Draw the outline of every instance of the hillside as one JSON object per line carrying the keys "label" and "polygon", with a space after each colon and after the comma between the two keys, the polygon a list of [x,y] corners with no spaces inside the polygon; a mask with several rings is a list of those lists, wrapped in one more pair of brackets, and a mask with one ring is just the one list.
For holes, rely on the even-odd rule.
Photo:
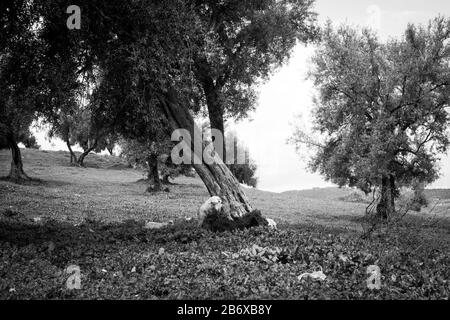
{"label": "hillside", "polygon": [[[446,299],[449,294],[448,281],[450,243],[449,202],[432,199],[433,210],[410,214],[402,223],[389,228],[383,228],[367,237],[362,237],[362,218],[366,204],[348,201],[349,190],[323,189],[277,193],[245,189],[253,204],[278,223],[278,230],[256,228],[248,230],[215,234],[199,229],[194,218],[187,222],[186,217],[196,217],[197,209],[209,195],[201,181],[194,178],[178,178],[167,193],[147,194],[142,180],[142,173],[130,168],[117,157],[89,155],[86,168],[69,166],[69,153],[22,150],[26,173],[43,181],[21,185],[0,180],[0,299],[415,299]],[[379,265],[383,276],[381,289],[373,291],[366,287],[367,267],[373,264]],[[69,265],[80,267],[81,288],[73,291],[67,286]],[[320,269],[325,273],[327,279],[321,282],[297,277],[302,274]],[[0,150],[0,175],[6,175],[9,169],[9,152]],[[144,228],[146,221],[165,222],[173,220],[174,224],[157,230]],[[436,195],[446,195],[446,191],[437,191]]]}
{"label": "hillside", "polygon": [[[20,206],[22,212],[31,215],[42,215],[75,222],[89,217],[109,221],[120,221],[124,219],[140,219],[162,221],[184,217],[195,217],[199,206],[208,198],[208,194],[200,179],[181,177],[176,179],[174,185],[170,186],[170,192],[151,195],[145,192],[146,187],[137,181],[143,178],[143,173],[128,167],[122,159],[111,156],[89,155],[86,160],[86,169],[69,165],[70,154],[64,151],[44,151],[24,149],[23,154],[25,170],[30,176],[38,178],[44,182],[38,187],[26,185],[14,185],[0,181],[0,189],[3,195],[0,209],[10,206]],[[310,190],[292,191],[275,193],[253,189],[245,189],[255,207],[261,209],[265,215],[279,221],[294,223],[308,223],[335,224],[360,229],[359,220],[364,214],[367,203],[363,201],[355,201],[350,196],[356,192],[349,188],[318,188]],[[434,209],[433,214],[447,215],[450,205],[450,190],[428,190],[432,204],[429,209],[425,209],[421,214],[426,216],[439,198],[443,199]],[[3,149],[0,153],[0,176],[6,175],[9,169],[9,152]],[[46,200],[36,202],[37,197]]]}

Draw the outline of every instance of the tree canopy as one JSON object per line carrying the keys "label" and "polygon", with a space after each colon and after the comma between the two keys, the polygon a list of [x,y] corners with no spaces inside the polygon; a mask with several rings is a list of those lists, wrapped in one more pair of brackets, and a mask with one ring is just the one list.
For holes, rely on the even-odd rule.
{"label": "tree canopy", "polygon": [[[390,40],[385,43],[380,42],[376,35],[368,29],[357,30],[344,26],[335,29],[329,24],[323,31],[322,42],[313,59],[314,67],[310,74],[318,91],[314,112],[315,129],[323,138],[323,142],[318,146],[311,162],[311,168],[340,186],[355,186],[366,192],[381,187],[381,211],[391,213],[394,208],[394,201],[399,186],[410,185],[415,181],[430,183],[438,177],[437,161],[441,153],[446,152],[449,144],[448,128],[449,122],[450,88],[450,20],[439,16],[425,27],[409,25],[401,40]],[[296,134],[297,144],[302,141],[300,129]]]}
{"label": "tree canopy", "polygon": [[[65,12],[64,1],[55,0],[42,14],[44,22],[41,34],[50,36],[44,38],[53,55],[62,56],[66,55],[76,66],[75,70],[78,76],[88,76],[88,83],[93,85],[92,96],[90,103],[92,115],[103,125],[128,138],[142,137],[159,128],[173,130],[181,128],[187,129],[195,138],[198,130],[191,114],[199,109],[199,95],[193,74],[193,62],[192,53],[204,35],[190,1],[170,0],[163,3],[156,1],[82,1],[78,4],[82,9],[82,24],[80,30],[68,30],[61,20],[61,12]],[[204,163],[195,165],[195,169],[202,179],[211,195],[220,195],[233,215],[237,219],[253,210],[250,203],[227,167],[218,158],[213,166]],[[53,111],[59,108],[50,106]]]}
{"label": "tree canopy", "polygon": [[270,0],[241,1],[237,0],[220,1],[208,0],[192,0],[191,5],[192,11],[196,18],[202,36],[197,38],[191,52],[191,56],[193,60],[193,71],[201,96],[200,102],[206,106],[212,128],[219,130],[225,138],[225,122],[227,118],[241,119],[247,117],[248,113],[254,110],[257,99],[255,88],[258,82],[266,80],[274,69],[286,62],[289,58],[292,48],[299,42],[305,43],[316,38],[317,30],[315,23],[316,14],[312,11],[314,0],[284,0],[280,1]]}

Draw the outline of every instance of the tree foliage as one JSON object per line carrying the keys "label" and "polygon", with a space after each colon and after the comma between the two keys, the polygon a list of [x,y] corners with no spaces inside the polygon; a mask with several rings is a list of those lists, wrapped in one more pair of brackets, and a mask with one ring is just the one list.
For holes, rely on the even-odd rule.
{"label": "tree foliage", "polygon": [[312,40],[316,34],[315,19],[316,15],[312,12],[313,0],[285,0],[279,1],[269,0],[245,1],[231,0],[225,1],[203,0],[193,0],[193,10],[199,22],[199,26],[203,36],[199,40],[197,50],[193,51],[194,67],[194,73],[202,92],[209,111],[210,119],[213,128],[223,131],[223,119],[228,117],[243,118],[255,107],[256,97],[254,86],[258,80],[267,79],[271,72],[287,60],[292,49],[298,41],[305,42]]}
{"label": "tree foliage", "polygon": [[437,162],[440,154],[446,151],[449,144],[448,127],[449,123],[450,83],[450,20],[439,16],[426,27],[409,25],[402,39],[381,43],[373,33],[366,29],[361,31],[344,26],[334,30],[330,23],[323,31],[321,45],[313,59],[315,69],[310,73],[318,90],[314,113],[315,129],[323,138],[323,143],[316,148],[316,152],[311,162],[311,168],[340,186],[355,186],[366,192],[381,187],[381,211],[392,211],[394,200],[398,195],[398,187],[410,185],[414,182],[430,183],[438,177]]}
{"label": "tree foliage", "polygon": [[[34,33],[39,43],[40,62],[31,64],[38,69],[39,80],[37,105],[47,121],[55,123],[61,113],[67,112],[76,103],[81,91],[93,89],[89,105],[92,118],[109,132],[121,135],[128,139],[136,139],[144,143],[157,140],[153,133],[163,134],[169,129],[187,128],[190,134],[197,130],[190,111],[199,111],[201,94],[194,78],[195,54],[206,48],[213,54],[213,47],[205,47],[205,34],[200,17],[195,12],[196,2],[183,0],[155,1],[134,0],[118,1],[82,0],[76,4],[83,10],[81,30],[69,30],[64,23],[67,18],[66,10],[69,3],[64,0],[25,2],[33,7],[32,12],[37,12],[38,22]],[[196,164],[196,169],[211,194],[220,195],[228,202],[237,219],[252,210],[250,203],[227,167],[220,162],[214,166],[204,163]],[[254,11],[256,20],[262,23],[264,14],[272,8],[278,8],[276,3],[271,2],[259,7],[253,3],[249,8],[249,14]],[[242,8],[237,1],[230,1],[229,15]],[[254,30],[247,35],[251,41],[241,45],[239,51],[252,44],[251,38],[258,33]],[[265,69],[262,63],[256,68]],[[291,5],[293,14],[297,9]],[[205,8],[215,6],[209,3]],[[265,44],[270,47],[270,41]]]}
{"label": "tree foliage", "polygon": [[6,0],[0,6],[0,27],[2,31],[0,38],[0,121],[7,127],[8,137],[8,145],[12,152],[13,159],[10,176],[15,175],[14,180],[29,179],[24,172],[19,148],[17,146],[20,136],[28,132],[32,121],[42,115],[46,121],[53,122],[66,107],[72,105],[80,86],[77,65],[80,51],[76,51],[80,46],[72,45],[80,40],[69,37],[67,28],[54,28],[63,24],[66,6],[62,1],[12,1]]}
{"label": "tree foliage", "polygon": [[[99,152],[105,149],[109,144],[113,143],[111,139],[113,136],[101,122],[94,118],[91,108],[91,104],[86,106],[77,106],[72,110],[66,110],[59,115],[56,121],[55,120],[49,133],[50,137],[56,136],[62,139],[66,144],[71,154],[71,163],[75,163],[79,165],[84,165],[84,159],[91,151]],[[83,149],[83,153],[78,158],[72,149],[72,146],[77,144]]]}
{"label": "tree foliage", "polygon": [[33,100],[36,94],[36,86],[39,80],[36,76],[37,67],[40,56],[39,53],[39,41],[32,29],[33,24],[38,20],[32,9],[27,5],[27,1],[6,1],[6,3],[2,3],[0,13],[0,26],[2,31],[0,37],[0,122],[5,126],[17,137],[19,132],[30,125],[35,110]]}
{"label": "tree foliage", "polygon": [[[173,179],[180,175],[192,176],[192,170],[191,166],[182,164],[178,165],[172,164],[170,156],[171,150],[174,144],[168,138],[164,141],[155,142],[155,141],[140,142],[137,140],[126,139],[122,138],[119,142],[121,150],[121,156],[125,158],[132,166],[145,170],[148,182],[155,184],[155,179],[158,179],[167,184],[170,183],[169,178]],[[156,170],[152,168],[152,165],[156,166]],[[158,172],[157,176],[153,175]]]}
{"label": "tree foliage", "polygon": [[1,146],[10,149],[12,154],[11,169],[8,177],[15,181],[29,180],[30,178],[24,173],[20,149],[17,144],[23,136],[27,133],[35,115],[40,109],[39,98],[43,95],[41,90],[42,86],[40,66],[43,62],[43,48],[38,34],[37,25],[39,18],[32,3],[18,0],[20,1],[4,1],[0,6],[0,124],[1,128],[0,133]]}

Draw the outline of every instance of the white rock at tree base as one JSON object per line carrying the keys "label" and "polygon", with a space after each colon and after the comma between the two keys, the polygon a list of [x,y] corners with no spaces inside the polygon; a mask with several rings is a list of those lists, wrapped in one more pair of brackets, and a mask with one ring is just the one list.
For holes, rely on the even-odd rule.
{"label": "white rock at tree base", "polygon": [[158,229],[168,225],[170,223],[165,223],[153,222],[149,221],[151,222],[146,222],[144,228],[147,229]]}
{"label": "white rock at tree base", "polygon": [[322,281],[326,279],[326,275],[321,271],[314,271],[316,272],[308,273],[304,273],[299,276],[298,275],[298,280],[301,281],[303,277],[310,277],[316,280],[322,280]]}
{"label": "white rock at tree base", "polygon": [[277,229],[277,225],[276,223],[273,219],[267,218],[266,219],[268,223],[269,227],[269,228],[273,229]]}

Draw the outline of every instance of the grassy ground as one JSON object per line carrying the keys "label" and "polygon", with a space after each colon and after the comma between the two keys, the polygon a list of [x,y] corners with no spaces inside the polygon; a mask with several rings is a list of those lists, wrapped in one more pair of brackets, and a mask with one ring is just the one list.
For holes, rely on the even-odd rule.
{"label": "grassy ground", "polygon": [[[141,181],[142,173],[132,169],[115,157],[91,155],[86,159],[87,168],[70,167],[68,153],[23,150],[25,170],[31,176],[42,179],[42,183],[19,185],[0,180],[0,298],[235,298],[344,298],[448,298],[449,292],[450,190],[426,191],[431,205],[420,213],[411,213],[398,225],[380,230],[370,237],[362,240],[362,219],[367,202],[355,196],[353,190],[331,188],[275,193],[251,189],[245,190],[254,205],[279,223],[279,231],[259,229],[231,233],[213,234],[197,229],[194,221],[186,222],[185,217],[195,217],[199,206],[209,197],[206,189],[197,178],[178,178],[167,193],[147,194]],[[382,271],[382,289],[373,291],[366,288],[366,267],[376,263]],[[63,272],[71,263],[81,267],[82,290],[68,290],[64,284],[69,275]],[[327,276],[326,281],[298,280],[297,276],[304,272],[313,271],[320,267]],[[145,221],[163,222],[174,219],[175,225],[159,230],[143,229]],[[7,175],[11,155],[4,149],[0,154],[0,176]],[[255,244],[264,249],[251,249]]]}

